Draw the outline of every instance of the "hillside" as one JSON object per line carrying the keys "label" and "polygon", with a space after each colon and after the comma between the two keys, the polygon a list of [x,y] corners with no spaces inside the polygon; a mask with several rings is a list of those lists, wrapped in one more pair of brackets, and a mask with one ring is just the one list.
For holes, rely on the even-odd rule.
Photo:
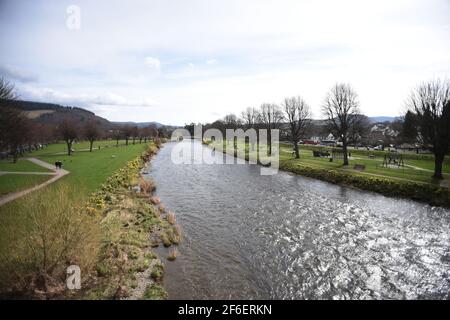
{"label": "hillside", "polygon": [[152,125],[157,128],[166,127],[172,128],[171,127],[157,122],[112,122],[96,115],[92,112],[82,108],[69,106],[63,106],[58,104],[19,100],[15,101],[5,100],[0,100],[0,107],[5,106],[12,106],[21,110],[27,115],[27,117],[39,123],[42,123],[54,125],[58,124],[61,120],[68,117],[78,122],[83,122],[93,120],[97,121],[104,129],[109,129],[116,125],[129,125],[141,127]]}
{"label": "hillside", "polygon": [[64,106],[56,104],[16,100],[18,101],[0,100],[0,107],[7,106],[11,106],[21,110],[31,119],[36,122],[54,125],[58,124],[62,119],[69,118],[81,123],[86,121],[95,120],[105,129],[112,128],[113,124],[107,120],[96,115],[92,112],[78,107]]}

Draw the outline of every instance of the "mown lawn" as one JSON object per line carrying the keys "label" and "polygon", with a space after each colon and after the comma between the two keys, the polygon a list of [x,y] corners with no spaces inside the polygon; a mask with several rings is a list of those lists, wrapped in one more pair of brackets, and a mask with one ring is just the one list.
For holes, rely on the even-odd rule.
{"label": "mown lawn", "polygon": [[40,166],[32,162],[25,159],[18,159],[17,163],[13,163],[9,160],[0,160],[0,171],[21,172],[48,172],[52,171],[48,169]]}
{"label": "mown lawn", "polygon": [[[50,146],[46,149],[34,152],[32,156],[52,164],[57,160],[63,161],[63,168],[71,172],[59,180],[43,189],[33,192],[34,193],[52,193],[63,184],[67,186],[69,190],[77,189],[77,195],[74,200],[77,202],[82,201],[81,197],[85,197],[95,190],[111,175],[128,161],[134,158],[146,149],[147,144],[142,143],[133,145],[110,148],[105,148],[91,152],[82,152],[76,153],[71,156],[46,154],[45,151],[50,149],[57,150],[64,150],[64,144],[58,144]],[[19,201],[29,201],[28,198],[36,199],[39,197],[31,197],[25,196],[0,207],[0,224],[4,224],[10,215],[21,216]],[[15,178],[20,179],[18,175],[14,175]]]}
{"label": "mown lawn", "polygon": [[[402,179],[419,182],[432,183],[437,183],[431,177],[433,173],[434,165],[434,160],[432,156],[428,155],[405,154],[403,157],[405,166],[401,167],[394,166],[387,168],[382,166],[384,157],[387,152],[378,151],[356,150],[350,149],[352,156],[349,161],[349,166],[343,167],[342,160],[336,159],[331,163],[329,158],[323,158],[313,157],[312,149],[316,148],[325,151],[331,151],[331,148],[323,147],[300,146],[300,159],[294,159],[292,147],[287,144],[280,144],[280,164],[287,160],[290,164],[306,164],[325,169],[333,169],[349,173],[371,175],[380,175],[387,178]],[[450,179],[450,159],[447,158],[443,168],[445,179]],[[363,171],[353,170],[356,164],[366,166]],[[233,152],[233,145],[229,143],[227,152]],[[244,147],[243,142],[238,143],[239,149]],[[245,146],[246,153],[248,153],[249,147],[247,143]],[[264,148],[264,145],[260,145],[260,150]],[[420,171],[418,168],[425,169]],[[369,158],[369,154],[373,156]]]}
{"label": "mown lawn", "polygon": [[23,190],[27,189],[44,182],[53,177],[52,175],[34,175],[12,174],[6,174],[4,175],[0,175],[0,195],[8,194],[9,193]]}
{"label": "mown lawn", "polygon": [[[43,155],[58,154],[62,154],[67,153],[67,145],[62,142],[61,143],[51,144],[44,148],[40,150],[31,152],[26,155],[28,156],[32,156],[34,157]],[[98,141],[94,141],[93,146],[93,151],[98,151],[100,146],[100,151],[104,148],[116,148],[116,140],[100,140]],[[76,152],[73,153],[85,152],[89,152],[90,143],[87,141],[77,141],[72,145],[72,149]],[[125,140],[119,140],[119,147],[125,146]],[[132,140],[129,140],[129,145],[132,145]],[[139,140],[136,140],[135,144],[139,144]]]}

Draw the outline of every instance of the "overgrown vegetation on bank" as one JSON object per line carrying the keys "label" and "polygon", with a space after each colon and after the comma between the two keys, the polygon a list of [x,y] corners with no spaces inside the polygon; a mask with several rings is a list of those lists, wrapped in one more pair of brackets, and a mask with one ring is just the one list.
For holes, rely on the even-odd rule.
{"label": "overgrown vegetation on bank", "polygon": [[[163,274],[163,264],[151,250],[152,246],[157,246],[162,242],[166,247],[181,242],[181,231],[179,226],[173,223],[173,216],[169,218],[162,205],[154,205],[152,201],[152,192],[156,189],[152,181],[142,179],[140,171],[156,152],[160,145],[151,144],[143,154],[131,161],[113,175],[85,202],[75,205],[73,199],[79,199],[77,189],[62,185],[53,192],[31,194],[26,201],[21,201],[9,209],[17,211],[17,206],[23,206],[20,212],[27,212],[28,218],[23,224],[13,223],[1,224],[0,232],[5,231],[11,236],[1,241],[0,256],[0,296],[14,298],[93,298],[102,299],[137,298],[158,299],[165,298],[166,294],[161,285]],[[66,277],[66,268],[70,265],[77,265],[81,268],[82,284],[81,290],[67,290],[65,281]],[[144,284],[143,290],[137,290]]]}

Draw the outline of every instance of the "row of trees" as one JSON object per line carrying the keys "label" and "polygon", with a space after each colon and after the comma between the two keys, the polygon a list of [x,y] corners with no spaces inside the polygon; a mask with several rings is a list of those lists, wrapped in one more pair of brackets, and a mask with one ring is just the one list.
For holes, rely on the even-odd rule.
{"label": "row of trees", "polygon": [[[435,157],[435,168],[433,178],[442,179],[442,166],[445,156],[450,150],[450,81],[435,80],[421,85],[414,89],[407,101],[408,111],[403,118],[392,124],[400,133],[399,138],[405,141],[417,143],[432,152]],[[285,98],[280,105],[272,103],[264,103],[258,108],[248,108],[238,117],[231,113],[222,119],[203,126],[204,131],[210,128],[220,129],[224,134],[226,129],[249,128],[259,129],[263,128],[268,130],[268,136],[271,129],[283,129],[283,136],[292,143],[296,158],[300,158],[299,145],[301,140],[307,138],[307,132],[311,132],[312,123],[310,107],[301,96]],[[348,84],[338,82],[330,89],[325,98],[321,108],[322,113],[325,119],[325,131],[330,133],[342,143],[343,153],[343,164],[348,166],[348,146],[362,141],[369,133],[371,126],[369,119],[360,110],[357,92]],[[193,133],[193,123],[184,127]],[[268,153],[271,154],[270,135],[269,137]]]}
{"label": "row of trees", "polygon": [[66,142],[68,155],[72,154],[72,146],[75,140],[86,140],[90,142],[90,150],[92,152],[94,141],[104,138],[108,138],[116,140],[116,146],[118,146],[120,140],[124,140],[128,146],[130,139],[134,145],[138,140],[140,144],[142,141],[147,142],[148,139],[158,137],[166,137],[169,133],[165,127],[158,128],[152,124],[145,127],[139,127],[131,125],[116,125],[106,128],[94,119],[85,120],[81,122],[76,120],[69,115],[61,121],[55,126],[48,124],[35,122],[28,118],[25,113],[19,109],[16,101],[17,97],[13,85],[0,77],[0,99],[9,101],[1,106],[0,111],[0,151],[7,152],[13,156],[13,161],[16,162],[19,155],[25,151],[33,150],[45,144],[62,140]]}
{"label": "row of trees", "polygon": [[[301,96],[285,97],[280,105],[273,103],[264,103],[258,108],[248,108],[242,112],[240,118],[232,114],[225,116],[223,120],[219,120],[209,125],[205,125],[205,130],[211,127],[224,131],[229,128],[234,129],[241,127],[245,129],[253,128],[258,129],[262,128],[267,129],[268,137],[268,151],[271,155],[271,138],[270,133],[272,129],[282,129],[286,139],[290,141],[293,145],[296,159],[300,157],[299,145],[301,140],[306,138],[306,133],[312,124],[311,113],[310,107]],[[322,110],[326,120],[327,131],[331,133],[342,141],[344,156],[344,165],[348,165],[347,149],[349,142],[353,142],[360,138],[369,128],[369,119],[360,112],[356,92],[347,84],[336,84],[329,92],[326,97]],[[186,126],[187,130],[193,130],[193,124]]]}

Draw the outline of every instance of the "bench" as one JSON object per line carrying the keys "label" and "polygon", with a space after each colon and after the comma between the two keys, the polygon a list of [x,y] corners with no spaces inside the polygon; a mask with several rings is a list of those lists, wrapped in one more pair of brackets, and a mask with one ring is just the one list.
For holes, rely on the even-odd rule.
{"label": "bench", "polygon": [[365,169],[365,165],[361,164],[355,164],[353,168],[355,170],[360,171],[364,171]]}

